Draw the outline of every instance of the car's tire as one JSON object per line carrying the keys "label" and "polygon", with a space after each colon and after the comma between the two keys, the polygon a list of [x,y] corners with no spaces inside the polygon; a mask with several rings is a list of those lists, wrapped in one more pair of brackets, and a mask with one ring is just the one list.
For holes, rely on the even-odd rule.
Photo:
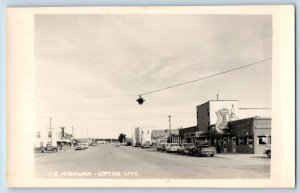
{"label": "car's tire", "polygon": [[211,154],[210,157],[214,157],[214,154]]}
{"label": "car's tire", "polygon": [[267,157],[270,158],[271,158],[271,151],[268,151],[267,153]]}
{"label": "car's tire", "polygon": [[40,153],[43,153],[43,150],[40,150]]}

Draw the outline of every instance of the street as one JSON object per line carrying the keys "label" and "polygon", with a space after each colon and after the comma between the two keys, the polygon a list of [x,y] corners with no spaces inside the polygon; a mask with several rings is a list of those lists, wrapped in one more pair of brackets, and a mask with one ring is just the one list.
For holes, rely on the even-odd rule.
{"label": "street", "polygon": [[103,144],[83,150],[73,151],[75,150],[63,151],[56,153],[35,153],[35,172],[38,177],[71,178],[114,178],[118,179],[127,178],[133,179],[142,178],[150,178],[195,179],[261,179],[270,177],[270,159],[262,158],[254,158],[233,156],[219,157],[194,157],[186,155],[179,155],[176,153],[170,153],[158,152],[155,148],[145,149],[126,146],[117,147],[111,144]]}

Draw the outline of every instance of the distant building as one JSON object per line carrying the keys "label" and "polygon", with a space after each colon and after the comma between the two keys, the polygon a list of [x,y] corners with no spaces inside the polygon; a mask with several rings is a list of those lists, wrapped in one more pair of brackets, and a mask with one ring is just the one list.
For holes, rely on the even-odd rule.
{"label": "distant building", "polygon": [[[151,142],[154,144],[163,143],[167,143],[169,142],[170,134],[169,129],[164,129],[166,130],[152,130],[151,135]],[[179,129],[175,129],[171,130],[171,142],[174,143],[179,143]]]}
{"label": "distant building", "polygon": [[138,127],[136,129],[135,127],[133,138],[133,143],[140,143],[142,144],[148,141],[149,142],[151,142],[151,130]]}
{"label": "distant building", "polygon": [[197,130],[198,132],[198,128],[197,126],[193,126],[191,127],[183,128],[179,129],[179,142],[180,144],[185,143],[193,143],[196,135]]}
{"label": "distant building", "polygon": [[58,128],[52,128],[51,130],[48,128],[44,128],[37,131],[35,137],[34,147],[37,148],[42,147],[46,147],[47,143],[53,146],[63,147],[61,146],[72,146],[72,134],[65,132],[64,128],[60,127]]}

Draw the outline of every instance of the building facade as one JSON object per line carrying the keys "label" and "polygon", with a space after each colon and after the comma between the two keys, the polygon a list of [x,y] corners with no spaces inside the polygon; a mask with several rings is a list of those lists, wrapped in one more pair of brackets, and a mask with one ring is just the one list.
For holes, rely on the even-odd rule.
{"label": "building facade", "polygon": [[133,138],[133,142],[134,144],[139,143],[143,144],[143,143],[147,142],[151,142],[151,130],[138,127],[136,129],[135,127]]}
{"label": "building facade", "polygon": [[[263,118],[253,114],[257,113],[251,110],[246,114],[253,116],[244,118],[239,117],[240,111],[238,100],[211,100],[196,107],[197,113],[197,126],[180,129],[179,133],[180,143],[193,143],[197,140],[207,142],[212,146],[216,147],[218,153],[239,153],[262,154],[267,144],[271,144],[271,118],[269,117]],[[246,109],[241,109],[245,112]]]}
{"label": "building facade", "polygon": [[164,143],[179,143],[179,129],[175,129],[171,130],[171,134],[168,128],[164,130],[152,130],[151,133],[151,140],[152,144],[157,145],[155,144]]}
{"label": "building facade", "polygon": [[215,129],[215,125],[210,125],[211,141],[211,145],[215,146],[218,153],[241,153],[258,154],[262,154],[267,144],[271,144],[271,118],[253,117],[251,118],[247,118],[229,122],[226,130],[222,134],[218,133]]}

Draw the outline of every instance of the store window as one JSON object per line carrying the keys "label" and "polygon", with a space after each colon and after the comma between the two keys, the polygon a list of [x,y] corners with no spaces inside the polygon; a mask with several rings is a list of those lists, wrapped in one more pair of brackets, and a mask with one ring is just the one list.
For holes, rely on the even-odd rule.
{"label": "store window", "polygon": [[253,143],[253,138],[251,137],[247,137],[246,140],[246,144],[248,145],[252,145]]}
{"label": "store window", "polygon": [[244,137],[238,137],[238,145],[244,145]]}
{"label": "store window", "polygon": [[258,143],[259,145],[263,145],[266,144],[267,140],[266,136],[258,136]]}

